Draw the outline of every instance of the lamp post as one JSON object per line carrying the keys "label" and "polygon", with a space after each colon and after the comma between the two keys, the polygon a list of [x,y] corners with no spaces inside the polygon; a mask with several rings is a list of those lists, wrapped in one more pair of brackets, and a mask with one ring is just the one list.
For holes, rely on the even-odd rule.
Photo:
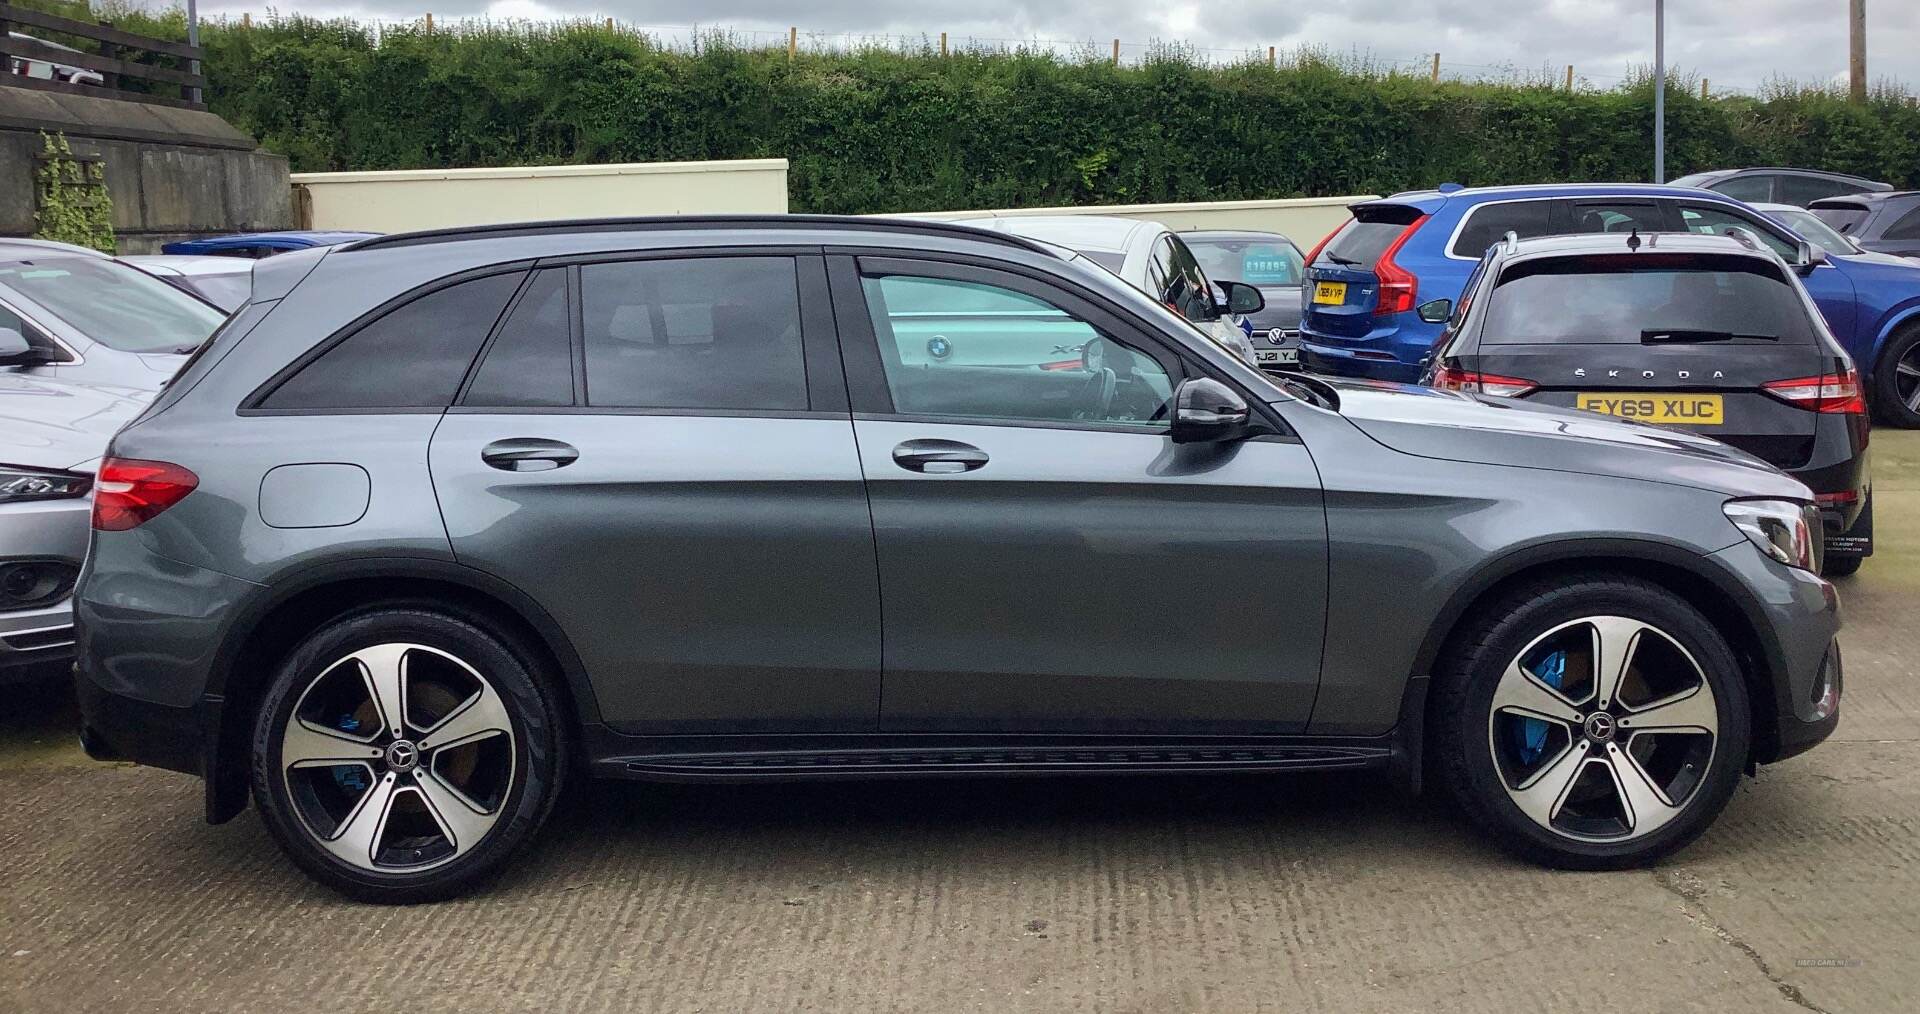
{"label": "lamp post", "polygon": [[[197,49],[199,45],[199,39],[197,15],[197,0],[186,0],[188,44]],[[196,59],[189,62],[189,73],[197,75],[202,71],[200,61]],[[204,101],[200,87],[196,86],[192,88],[191,100],[196,103]]]}
{"label": "lamp post", "polygon": [[1664,25],[1664,0],[1654,0],[1655,26],[1654,130],[1653,137],[1654,160],[1653,183],[1660,184],[1665,182],[1664,108],[1665,104]]}

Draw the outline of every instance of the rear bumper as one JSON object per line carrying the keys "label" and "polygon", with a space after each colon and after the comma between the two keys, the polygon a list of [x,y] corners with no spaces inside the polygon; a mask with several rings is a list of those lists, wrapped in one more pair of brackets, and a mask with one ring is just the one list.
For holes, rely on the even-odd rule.
{"label": "rear bumper", "polygon": [[1316,339],[1303,334],[1299,340],[1301,364],[1311,371],[1330,375],[1380,380],[1403,383],[1418,383],[1422,368],[1418,361],[1410,364],[1391,358],[1378,358],[1390,354],[1371,350],[1357,350],[1322,344]]}
{"label": "rear bumper", "polygon": [[171,707],[113,693],[96,684],[86,673],[76,666],[74,682],[80,713],[80,740],[88,756],[100,761],[124,761],[203,776],[219,717],[219,700],[206,699],[186,708]]}

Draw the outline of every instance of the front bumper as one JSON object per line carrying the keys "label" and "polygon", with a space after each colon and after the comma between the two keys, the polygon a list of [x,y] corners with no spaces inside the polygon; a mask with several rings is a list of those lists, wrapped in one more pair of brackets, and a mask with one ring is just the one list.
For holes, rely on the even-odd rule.
{"label": "front bumper", "polygon": [[[88,547],[90,501],[83,498],[0,505],[0,565],[11,564],[45,565],[77,571]],[[63,673],[74,656],[73,608],[70,595],[63,595],[58,600],[21,609],[0,609],[0,684]]]}
{"label": "front bumper", "polygon": [[1759,644],[1734,644],[1744,654],[1757,654],[1770,678],[1770,700],[1757,700],[1752,760],[1760,764],[1774,763],[1810,749],[1831,735],[1839,723],[1841,658],[1837,639],[1842,623],[1838,593],[1834,586],[1816,575],[1776,563],[1745,541],[1710,556],[1728,570],[1752,597],[1748,614],[1759,635]]}

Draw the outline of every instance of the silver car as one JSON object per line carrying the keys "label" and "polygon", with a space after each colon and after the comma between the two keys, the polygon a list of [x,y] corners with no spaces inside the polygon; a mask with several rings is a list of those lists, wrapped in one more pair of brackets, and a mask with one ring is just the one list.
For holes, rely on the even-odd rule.
{"label": "silver car", "polygon": [[0,240],[0,681],[55,670],[72,655],[71,588],[84,554],[88,530],[89,495],[97,463],[113,433],[143,407],[224,318],[217,309],[109,257],[65,244]]}
{"label": "silver car", "polygon": [[246,301],[250,293],[252,261],[228,256],[194,255],[131,255],[118,258],[201,300],[212,304],[224,313],[231,313]]}

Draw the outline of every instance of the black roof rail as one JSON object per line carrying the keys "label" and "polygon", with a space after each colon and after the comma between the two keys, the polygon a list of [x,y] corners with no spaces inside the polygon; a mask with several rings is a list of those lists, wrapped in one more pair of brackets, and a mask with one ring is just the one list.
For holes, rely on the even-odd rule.
{"label": "black roof rail", "polygon": [[586,233],[698,230],[712,228],[743,228],[818,230],[831,227],[845,230],[954,237],[1003,245],[1058,256],[1055,248],[1021,236],[956,223],[905,218],[803,214],[688,215],[540,221],[471,226],[391,234],[352,242],[335,248],[340,252],[428,245],[469,240]]}

